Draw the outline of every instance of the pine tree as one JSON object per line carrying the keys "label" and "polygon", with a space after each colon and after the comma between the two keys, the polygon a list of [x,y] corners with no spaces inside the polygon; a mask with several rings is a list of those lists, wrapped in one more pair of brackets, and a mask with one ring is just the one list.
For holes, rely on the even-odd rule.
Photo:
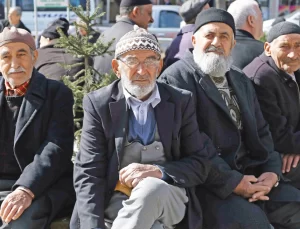
{"label": "pine tree", "polygon": [[[73,109],[75,128],[76,126],[75,139],[78,144],[80,140],[83,117],[83,109],[82,104],[84,95],[90,92],[98,89],[109,84],[117,78],[114,73],[102,75],[89,65],[89,62],[93,56],[100,56],[106,53],[111,54],[113,53],[109,49],[114,40],[111,41],[107,44],[98,39],[96,43],[90,43],[89,40],[92,36],[94,32],[92,28],[97,23],[92,23],[105,14],[101,12],[101,6],[97,7],[94,13],[90,14],[89,10],[90,8],[90,0],[86,0],[86,13],[83,9],[82,6],[74,7],[70,5],[70,10],[74,11],[77,16],[83,21],[85,25],[75,22],[76,34],[67,36],[58,28],[58,30],[60,37],[55,47],[64,48],[69,53],[78,58],[83,58],[85,62],[73,65],[69,65],[62,66],[68,69],[73,67],[84,64],[84,68],[73,77],[67,76],[63,76],[63,82],[73,91],[74,99],[74,104]],[[83,27],[87,32],[87,36],[80,36],[78,30],[79,27]],[[96,80],[95,75],[98,75],[99,80]]]}

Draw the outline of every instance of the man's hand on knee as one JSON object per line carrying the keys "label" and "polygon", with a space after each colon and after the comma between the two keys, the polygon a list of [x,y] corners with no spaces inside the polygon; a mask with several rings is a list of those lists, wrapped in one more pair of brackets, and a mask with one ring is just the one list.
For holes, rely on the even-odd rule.
{"label": "man's hand on knee", "polygon": [[291,168],[291,167],[296,168],[298,164],[300,159],[300,155],[296,154],[285,154],[282,158],[282,173],[290,172]]}
{"label": "man's hand on knee", "polygon": [[143,179],[147,177],[153,177],[161,179],[162,177],[162,173],[158,167],[154,165],[142,164],[137,163],[133,163],[129,165],[120,170],[119,175],[119,179],[122,184],[127,186],[128,187],[133,188]]}
{"label": "man's hand on knee", "polygon": [[[234,190],[234,193],[241,196],[245,198],[249,198],[253,196],[253,194],[258,193],[263,193],[267,192],[267,193],[272,189],[269,187],[264,185],[258,184],[254,184],[258,182],[258,178],[254,177],[256,176],[248,175],[244,175],[243,179],[241,181],[238,185]],[[261,197],[263,196],[265,195],[261,195]]]}
{"label": "man's hand on knee", "polygon": [[9,194],[2,203],[1,206],[0,212],[0,216],[5,223],[9,223],[11,220],[15,220],[19,218],[27,208],[31,205],[33,197],[23,190],[19,189],[16,189],[16,190]]}

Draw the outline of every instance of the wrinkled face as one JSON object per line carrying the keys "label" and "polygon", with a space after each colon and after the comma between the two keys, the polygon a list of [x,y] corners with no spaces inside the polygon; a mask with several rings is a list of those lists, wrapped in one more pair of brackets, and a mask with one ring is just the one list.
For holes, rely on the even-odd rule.
{"label": "wrinkled face", "polygon": [[300,68],[300,35],[298,34],[287,34],[289,35],[284,35],[280,36],[274,40],[270,43],[265,42],[265,53],[267,56],[271,56],[278,68],[290,74],[296,71]]}
{"label": "wrinkled face", "polygon": [[31,77],[34,66],[38,55],[36,50],[32,52],[27,44],[19,42],[15,42],[13,43],[9,43],[4,45],[0,47],[0,69],[5,80],[7,82],[13,87],[18,86],[29,80]]}
{"label": "wrinkled face", "polygon": [[149,5],[143,5],[139,10],[135,18],[135,22],[138,26],[143,28],[146,29],[148,28],[148,25],[154,22],[154,19],[152,17],[152,4],[147,4]]}
{"label": "wrinkled face", "polygon": [[20,18],[20,14],[19,16],[16,11],[12,11],[14,12],[10,12],[8,16],[9,21],[11,25],[15,25],[19,24],[21,16]]}
{"label": "wrinkled face", "polygon": [[192,37],[192,41],[194,48],[198,51],[206,52],[206,51],[210,49],[211,46],[213,46],[217,49],[212,49],[212,51],[207,51],[209,52],[213,52],[217,54],[222,55],[229,56],[231,52],[231,51],[235,44],[234,35],[232,30],[231,27],[226,24],[217,22],[215,23],[211,23],[203,25]]}
{"label": "wrinkled face", "polygon": [[193,54],[195,63],[198,65],[202,72],[210,76],[220,77],[221,76],[225,76],[226,72],[231,68],[232,62],[231,51],[235,43],[232,29],[227,25],[223,23],[211,23],[203,26],[194,34],[192,38],[192,42],[194,46]]}
{"label": "wrinkled face", "polygon": [[162,61],[156,53],[150,50],[134,50],[126,53],[117,59],[112,60],[112,65],[113,69],[117,76],[121,79],[123,87],[132,95],[136,97],[141,100],[144,100],[148,98],[153,90],[156,82],[156,79],[161,70],[162,66]]}
{"label": "wrinkled face", "polygon": [[263,16],[261,11],[259,7],[260,6],[256,6],[255,10],[257,15],[254,20],[255,20],[255,34],[253,35],[255,39],[259,40],[263,35]]}

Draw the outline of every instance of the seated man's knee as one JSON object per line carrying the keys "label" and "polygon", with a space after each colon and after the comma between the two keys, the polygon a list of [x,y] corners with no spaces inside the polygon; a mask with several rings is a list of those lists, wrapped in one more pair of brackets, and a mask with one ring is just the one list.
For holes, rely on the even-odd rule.
{"label": "seated man's knee", "polygon": [[138,195],[141,200],[142,198],[144,202],[149,202],[161,200],[162,198],[166,197],[169,188],[167,183],[157,178],[148,177],[148,178],[143,179],[133,190],[132,195]]}

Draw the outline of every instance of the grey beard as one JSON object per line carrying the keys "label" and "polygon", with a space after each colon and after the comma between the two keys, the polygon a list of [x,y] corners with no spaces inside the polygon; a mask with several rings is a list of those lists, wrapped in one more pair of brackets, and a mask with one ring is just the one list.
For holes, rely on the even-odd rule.
{"label": "grey beard", "polygon": [[229,71],[230,68],[232,64],[232,57],[230,54],[229,56],[219,55],[215,53],[211,52],[207,52],[207,53],[201,51],[197,52],[195,48],[193,52],[194,61],[203,72],[204,73],[210,76],[216,77],[225,76],[226,72]]}
{"label": "grey beard", "polygon": [[150,83],[149,85],[145,86],[141,86],[133,84],[131,82],[124,74],[121,78],[122,85],[130,94],[139,99],[142,98],[147,95],[151,93],[154,89],[156,82],[155,80]]}

